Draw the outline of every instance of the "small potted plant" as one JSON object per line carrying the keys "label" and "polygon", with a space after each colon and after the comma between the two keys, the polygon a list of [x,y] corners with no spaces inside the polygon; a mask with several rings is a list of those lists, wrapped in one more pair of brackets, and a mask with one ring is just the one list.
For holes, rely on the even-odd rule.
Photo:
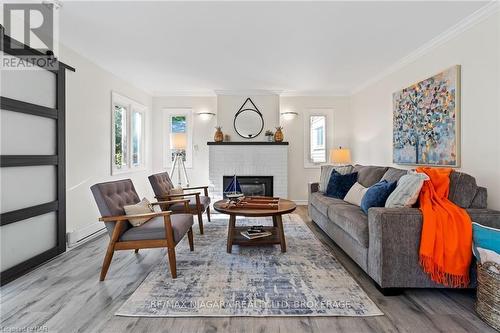
{"label": "small potted plant", "polygon": [[272,142],[274,137],[274,133],[270,130],[266,130],[265,135],[267,137],[267,141],[270,142]]}

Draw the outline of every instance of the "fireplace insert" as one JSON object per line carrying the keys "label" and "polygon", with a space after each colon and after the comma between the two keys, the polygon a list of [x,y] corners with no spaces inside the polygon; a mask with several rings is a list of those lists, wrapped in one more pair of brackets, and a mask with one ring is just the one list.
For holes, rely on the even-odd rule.
{"label": "fireplace insert", "polygon": [[[273,196],[273,176],[237,176],[238,182],[239,182],[243,193],[247,196]],[[227,188],[231,182],[234,176],[223,176],[223,189]],[[224,193],[224,199],[226,196]]]}

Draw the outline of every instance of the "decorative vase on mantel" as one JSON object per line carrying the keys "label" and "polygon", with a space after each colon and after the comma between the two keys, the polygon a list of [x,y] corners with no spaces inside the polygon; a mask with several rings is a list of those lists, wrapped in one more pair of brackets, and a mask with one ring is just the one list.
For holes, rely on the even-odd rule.
{"label": "decorative vase on mantel", "polygon": [[280,126],[278,127],[276,127],[276,132],[274,134],[274,140],[277,142],[282,142],[284,138],[284,135],[282,131],[282,127]]}
{"label": "decorative vase on mantel", "polygon": [[214,137],[214,142],[220,143],[221,142],[224,140],[224,136],[222,131],[221,128],[223,127],[217,125],[216,130]]}

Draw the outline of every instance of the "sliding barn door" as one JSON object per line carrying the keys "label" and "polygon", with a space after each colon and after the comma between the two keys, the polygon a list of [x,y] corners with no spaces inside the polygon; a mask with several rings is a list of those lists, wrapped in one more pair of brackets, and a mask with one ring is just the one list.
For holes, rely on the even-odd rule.
{"label": "sliding barn door", "polygon": [[[58,69],[47,70],[39,67],[28,70],[14,70],[2,69],[0,88],[1,101],[0,120],[1,124],[0,195],[0,204],[1,284],[7,283],[66,250],[65,231],[65,67],[59,64]],[[5,50],[1,52],[3,57],[16,57]]]}

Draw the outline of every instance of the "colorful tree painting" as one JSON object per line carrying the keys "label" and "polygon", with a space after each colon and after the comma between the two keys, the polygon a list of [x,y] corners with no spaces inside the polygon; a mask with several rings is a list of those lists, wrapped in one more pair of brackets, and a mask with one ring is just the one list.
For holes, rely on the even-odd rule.
{"label": "colorful tree painting", "polygon": [[403,164],[412,164],[458,166],[458,143],[457,120],[459,109],[459,66],[455,66],[430,78],[417,83],[393,94],[393,157],[394,163]]}

